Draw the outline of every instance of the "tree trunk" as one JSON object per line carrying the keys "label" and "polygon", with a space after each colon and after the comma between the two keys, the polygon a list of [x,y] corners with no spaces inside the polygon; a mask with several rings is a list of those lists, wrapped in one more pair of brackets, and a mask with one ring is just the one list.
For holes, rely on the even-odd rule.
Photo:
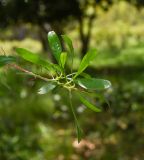
{"label": "tree trunk", "polygon": [[81,42],[82,47],[81,45],[81,56],[83,57],[85,55],[89,48],[90,43],[91,33],[92,29],[93,21],[95,17],[94,15],[91,15],[88,20],[89,20],[88,25],[88,29],[87,33],[84,33],[84,23],[82,18],[80,16],[79,21],[79,30]]}
{"label": "tree trunk", "polygon": [[[93,13],[90,15],[86,15],[85,17],[85,10],[86,10],[88,6],[87,6],[88,4],[86,3],[83,11],[83,15],[78,17],[79,27],[79,31],[81,43],[81,56],[83,57],[85,55],[89,48],[91,36],[92,27],[94,20],[96,16],[96,9],[95,11],[96,7],[96,2],[95,2],[92,7],[93,7]],[[88,21],[87,27],[88,29],[86,34],[84,31],[84,26],[85,28],[84,24],[85,26],[84,21],[86,18]]]}
{"label": "tree trunk", "polygon": [[43,51],[46,52],[48,51],[48,47],[47,34],[48,31],[45,29],[43,25],[40,25],[39,28],[39,38],[41,42]]}

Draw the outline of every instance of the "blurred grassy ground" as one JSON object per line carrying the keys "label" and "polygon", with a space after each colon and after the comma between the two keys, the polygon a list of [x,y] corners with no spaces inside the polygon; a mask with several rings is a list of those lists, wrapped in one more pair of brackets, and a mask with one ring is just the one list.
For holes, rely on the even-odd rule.
{"label": "blurred grassy ground", "polygon": [[23,40],[0,40],[0,45],[1,47],[0,54],[3,54],[3,49],[7,55],[15,54],[15,51],[14,50],[16,47],[27,48],[30,50],[33,50],[33,52],[40,52],[42,51],[42,47],[41,43],[37,40],[32,39],[28,38],[27,38]]}

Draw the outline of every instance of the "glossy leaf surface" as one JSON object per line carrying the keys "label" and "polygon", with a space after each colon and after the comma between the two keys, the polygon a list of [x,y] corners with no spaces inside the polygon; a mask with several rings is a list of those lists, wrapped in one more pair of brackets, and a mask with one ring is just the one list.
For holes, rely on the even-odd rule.
{"label": "glossy leaf surface", "polygon": [[111,88],[111,84],[110,81],[102,79],[90,78],[78,78],[80,79],[76,79],[75,82],[80,86],[85,89],[92,90],[104,90],[109,88],[110,86]]}
{"label": "glossy leaf surface", "polygon": [[53,90],[56,86],[54,83],[49,83],[44,85],[39,89],[38,94],[45,94]]}
{"label": "glossy leaf surface", "polygon": [[52,51],[52,53],[54,56],[57,62],[60,64],[60,56],[62,51],[62,47],[59,39],[57,35],[54,31],[52,31],[48,33],[48,39],[49,45]]}

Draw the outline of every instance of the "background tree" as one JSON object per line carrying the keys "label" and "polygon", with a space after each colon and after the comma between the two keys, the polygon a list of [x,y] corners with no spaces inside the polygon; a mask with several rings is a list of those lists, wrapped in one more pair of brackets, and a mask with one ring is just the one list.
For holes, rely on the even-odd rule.
{"label": "background tree", "polygon": [[36,0],[38,1],[32,0],[2,0],[4,1],[0,1],[0,11],[1,9],[0,16],[0,21],[1,19],[0,27],[3,28],[10,25],[15,25],[21,21],[21,22],[25,23],[29,22],[33,24],[33,25],[37,25],[39,28],[40,35],[41,41],[45,50],[47,49],[47,43],[45,37],[45,33],[49,31],[52,27],[57,33],[62,33],[63,29],[62,25],[67,19],[67,18],[71,16],[74,17],[81,14],[81,12],[77,0],[68,0],[70,1],[64,0],[59,1],[57,0]]}
{"label": "background tree", "polygon": [[[96,17],[96,9],[99,5],[105,9],[109,8],[108,7],[108,4],[111,4],[112,0],[105,1],[101,0],[68,0],[70,1],[64,0],[60,0],[62,1],[56,0],[36,0],[38,1],[30,0],[2,0],[4,1],[0,1],[0,11],[1,9],[0,16],[1,22],[0,27],[5,27],[9,25],[14,25],[20,21],[25,23],[26,22],[30,22],[34,25],[37,25],[39,28],[40,38],[43,45],[44,50],[47,50],[47,43],[45,35],[46,31],[47,33],[52,27],[56,32],[61,34],[63,32],[63,28],[62,26],[66,24],[67,19],[71,16],[72,18],[69,20],[75,19],[77,20],[79,24],[79,28],[80,38],[82,46],[82,47],[81,51],[84,55],[88,49],[93,21]],[[88,21],[87,26],[87,32],[84,31],[85,24],[84,21]],[[93,12],[89,13],[88,14],[87,10],[91,7],[92,11]]]}
{"label": "background tree", "polygon": [[[111,0],[86,0],[82,1],[79,1],[81,8],[81,12],[82,14],[77,16],[77,19],[79,24],[79,28],[80,38],[82,45],[81,52],[83,56],[87,51],[88,50],[90,41],[92,28],[94,19],[95,19],[97,15],[97,11],[98,7],[100,7],[104,10],[107,11],[110,6],[111,5],[113,1]],[[84,30],[85,26],[85,21],[87,21],[87,27],[86,25],[87,31]]]}
{"label": "background tree", "polygon": [[[68,0],[70,1],[64,0],[36,0],[38,1],[32,0],[1,0],[0,3],[0,27],[4,28],[9,25],[14,25],[20,22],[24,23],[29,22],[33,24],[34,25],[38,26],[39,30],[39,36],[41,41],[43,45],[43,49],[47,51],[47,39],[45,35],[48,31],[52,29],[56,31],[59,35],[63,33],[63,26],[65,26],[69,20],[74,20],[74,19],[78,22],[79,26],[79,32],[81,43],[81,52],[83,56],[87,51],[88,50],[90,41],[92,28],[94,20],[97,16],[97,11],[99,7],[106,11],[109,9],[112,4],[118,2],[115,0]],[[142,0],[124,0],[135,5],[139,8],[143,6],[144,5],[144,1]]]}

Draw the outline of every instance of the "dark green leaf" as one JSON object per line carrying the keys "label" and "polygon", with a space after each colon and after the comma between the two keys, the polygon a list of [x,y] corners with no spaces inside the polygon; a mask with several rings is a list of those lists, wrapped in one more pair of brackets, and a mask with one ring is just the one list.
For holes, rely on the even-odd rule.
{"label": "dark green leaf", "polygon": [[77,131],[78,143],[81,141],[83,133],[81,128],[80,127],[78,123],[78,121],[75,121]]}
{"label": "dark green leaf", "polygon": [[12,56],[10,56],[0,55],[0,67],[13,62],[16,62],[16,58]]}
{"label": "dark green leaf", "polygon": [[49,62],[44,59],[41,58],[41,56],[40,58],[38,54],[32,53],[32,52],[22,48],[17,48],[16,51],[22,58],[28,61],[37,65],[39,65],[49,70],[49,71],[53,70],[51,71],[61,71],[60,67],[57,65],[53,64]]}
{"label": "dark green leaf", "polygon": [[66,44],[69,51],[72,55],[74,54],[74,50],[72,42],[70,38],[66,35],[62,35],[62,38],[65,43]]}
{"label": "dark green leaf", "polygon": [[67,52],[62,52],[60,56],[60,60],[62,68],[64,68],[66,62],[67,56]]}
{"label": "dark green leaf", "polygon": [[96,112],[101,112],[101,109],[100,109],[88,101],[87,100],[87,99],[83,97],[83,96],[79,94],[79,98],[82,103],[88,108]]}
{"label": "dark green leaf", "polygon": [[57,35],[54,31],[52,31],[48,33],[48,39],[49,45],[55,58],[60,65],[60,56],[62,51],[62,47],[59,39]]}
{"label": "dark green leaf", "polygon": [[102,90],[107,89],[112,86],[111,85],[110,81],[102,79],[90,78],[78,78],[80,79],[76,79],[75,82],[80,86],[85,89],[92,90]]}
{"label": "dark green leaf", "polygon": [[72,74],[73,66],[73,62],[74,54],[74,50],[72,42],[70,38],[66,35],[62,35],[62,38],[66,45],[67,51],[69,54],[69,56],[68,56],[70,59],[71,65],[70,63],[71,68],[71,72]]}
{"label": "dark green leaf", "polygon": [[83,58],[81,62],[78,70],[75,76],[73,77],[75,78],[86,69],[92,60],[96,57],[96,53],[97,53],[95,49],[91,49],[93,50],[88,51],[84,57]]}
{"label": "dark green leaf", "polygon": [[79,125],[75,112],[73,107],[71,97],[72,99],[71,91],[69,91],[69,96],[70,100],[69,98],[70,102],[70,106],[74,119],[76,127],[78,140],[78,144],[80,142],[83,134],[81,133],[83,133],[82,130]]}
{"label": "dark green leaf", "polygon": [[53,90],[56,86],[54,83],[50,83],[46,84],[39,89],[38,94],[45,94]]}

